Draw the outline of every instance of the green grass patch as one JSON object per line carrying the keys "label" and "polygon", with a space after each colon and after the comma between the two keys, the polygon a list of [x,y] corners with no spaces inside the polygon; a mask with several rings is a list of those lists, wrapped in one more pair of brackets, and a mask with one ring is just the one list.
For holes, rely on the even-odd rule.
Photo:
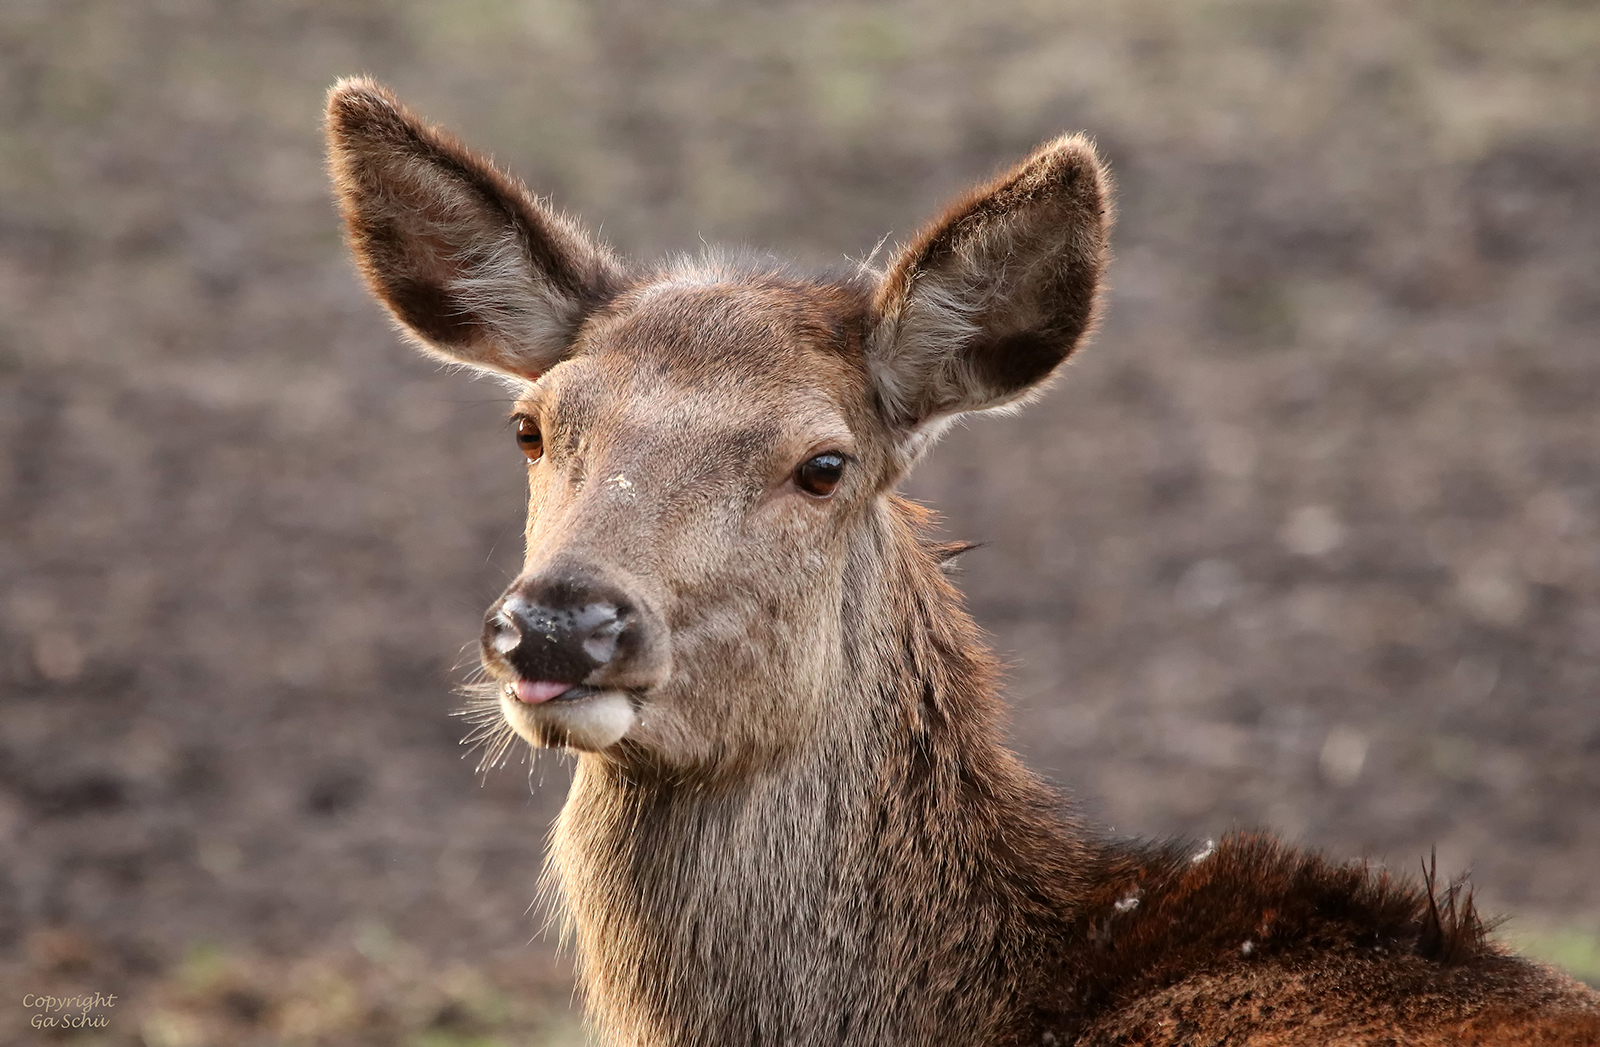
{"label": "green grass patch", "polygon": [[1506,942],[1529,957],[1565,970],[1574,977],[1600,989],[1600,931],[1574,928],[1545,928],[1515,927],[1508,929],[1502,936]]}

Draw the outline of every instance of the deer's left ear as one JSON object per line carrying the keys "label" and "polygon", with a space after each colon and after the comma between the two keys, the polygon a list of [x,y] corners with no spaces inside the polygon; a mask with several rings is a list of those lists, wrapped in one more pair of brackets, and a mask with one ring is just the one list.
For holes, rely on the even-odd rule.
{"label": "deer's left ear", "polygon": [[1111,215],[1109,178],[1091,143],[1083,136],[1067,136],[1045,145],[1016,167],[957,201],[898,255],[877,289],[868,357],[879,399],[892,425],[910,431],[947,416],[1006,405],[1039,388],[1082,340],[1095,321],[1098,285],[1107,257]]}

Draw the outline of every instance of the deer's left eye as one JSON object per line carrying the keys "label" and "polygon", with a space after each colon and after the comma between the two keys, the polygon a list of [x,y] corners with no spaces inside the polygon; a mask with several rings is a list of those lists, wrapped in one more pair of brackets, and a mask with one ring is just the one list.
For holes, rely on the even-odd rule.
{"label": "deer's left eye", "polygon": [[829,452],[814,456],[801,464],[796,471],[795,478],[796,484],[803,490],[816,497],[826,497],[831,495],[841,481],[846,462],[845,458],[837,453]]}
{"label": "deer's left eye", "polygon": [[542,457],[543,451],[542,435],[537,424],[530,418],[525,416],[517,418],[517,443],[527,458],[531,461],[537,461]]}

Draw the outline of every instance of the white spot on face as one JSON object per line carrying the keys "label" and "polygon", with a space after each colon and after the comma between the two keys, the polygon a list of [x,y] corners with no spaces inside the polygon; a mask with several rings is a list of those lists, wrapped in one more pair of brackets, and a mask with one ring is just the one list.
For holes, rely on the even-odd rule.
{"label": "white spot on face", "polygon": [[1242,944],[1240,948],[1241,955],[1248,957],[1253,953],[1255,946],[1253,940],[1245,940]]}
{"label": "white spot on face", "polygon": [[1116,912],[1123,913],[1134,910],[1139,904],[1140,900],[1137,895],[1130,895],[1115,902],[1113,907]]}
{"label": "white spot on face", "polygon": [[1191,859],[1192,862],[1199,862],[1210,857],[1215,853],[1216,847],[1215,841],[1211,839],[1207,839],[1202,850],[1193,855]]}
{"label": "white spot on face", "polygon": [[635,485],[623,474],[618,474],[604,480],[603,484],[610,489],[629,494],[634,490]]}

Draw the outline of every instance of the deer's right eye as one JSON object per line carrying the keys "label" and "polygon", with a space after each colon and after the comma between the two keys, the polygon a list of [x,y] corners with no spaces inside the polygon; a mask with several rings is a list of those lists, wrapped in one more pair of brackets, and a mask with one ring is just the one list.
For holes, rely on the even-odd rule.
{"label": "deer's right eye", "polygon": [[517,442],[526,457],[531,461],[537,461],[543,456],[543,447],[542,436],[537,424],[530,418],[524,416],[517,419]]}

